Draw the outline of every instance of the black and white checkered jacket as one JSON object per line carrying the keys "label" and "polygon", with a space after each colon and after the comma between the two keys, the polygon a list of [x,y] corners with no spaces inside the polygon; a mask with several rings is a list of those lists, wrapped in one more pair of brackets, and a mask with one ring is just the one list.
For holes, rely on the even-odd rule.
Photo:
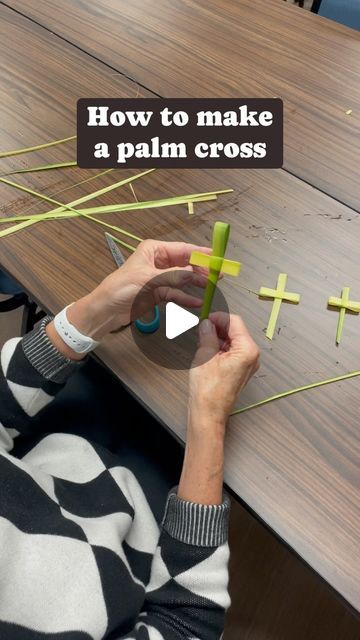
{"label": "black and white checkered jacket", "polygon": [[28,430],[32,417],[49,403],[77,365],[63,358],[47,340],[44,324],[22,339],[10,339],[1,350],[0,398],[0,640],[89,640],[93,639],[162,640],[218,640],[223,630],[225,609],[229,606],[227,565],[228,561],[227,528],[229,505],[227,498],[220,506],[202,506],[180,500],[175,494],[170,493],[160,531],[135,475],[120,465],[113,454],[75,435],[49,434],[20,460],[10,454],[15,436]]}

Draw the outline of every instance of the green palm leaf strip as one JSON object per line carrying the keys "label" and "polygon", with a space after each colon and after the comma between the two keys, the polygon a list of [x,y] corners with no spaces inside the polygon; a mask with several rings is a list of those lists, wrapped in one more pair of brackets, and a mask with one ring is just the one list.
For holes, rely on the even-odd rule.
{"label": "green palm leaf strip", "polygon": [[38,172],[56,169],[66,168],[73,167],[77,167],[77,161],[73,161],[71,162],[67,162],[51,164],[44,165],[15,170],[2,174],[2,176],[6,176],[18,174],[34,172]]}
{"label": "green palm leaf strip", "polygon": [[[68,190],[76,188],[76,187],[91,181],[113,171],[114,169],[110,168],[80,181],[76,183],[69,185],[58,190],[51,194],[51,198],[52,197]],[[25,215],[25,214],[36,206],[38,206],[36,202],[30,206],[26,208],[24,214],[18,218],[21,219],[27,219],[30,217]],[[16,221],[17,217],[13,215],[13,217],[7,219],[10,220]],[[0,223],[5,220],[0,218]]]}
{"label": "green palm leaf strip", "polygon": [[[97,191],[82,197],[68,204],[64,204],[28,188],[8,180],[4,178],[0,178],[0,182],[4,183],[19,189],[46,201],[59,205],[58,207],[50,212],[48,213],[55,213],[63,211],[65,209],[69,210],[80,216],[88,217],[73,207],[105,194],[128,183],[152,172],[155,169],[150,169],[125,179],[119,182],[103,188]],[[18,225],[14,226],[1,232],[0,233],[0,237],[4,237],[18,230]],[[37,219],[35,220],[28,220],[28,227],[30,223],[35,224],[41,220]],[[129,235],[126,231],[117,229],[126,235]],[[98,221],[101,225],[101,221]]]}
{"label": "green palm leaf strip", "polygon": [[111,235],[113,234],[108,234],[113,240],[122,246],[133,252],[137,249],[133,246],[129,244],[115,236]]}
{"label": "green palm leaf strip", "polygon": [[27,215],[13,216],[4,218],[0,218],[0,224],[5,224],[11,222],[30,220],[36,221],[68,218],[72,218],[82,214],[88,214],[97,215],[101,214],[141,210],[145,209],[156,208],[186,204],[190,202],[201,202],[212,201],[217,199],[216,193],[209,193],[209,195],[204,194],[184,196],[180,196],[150,201],[143,201],[131,203],[108,205],[82,209],[79,211],[61,211]]}
{"label": "green palm leaf strip", "polygon": [[13,226],[0,232],[0,238],[6,237],[15,231],[20,231],[25,228],[31,226],[37,222],[35,221],[30,220],[26,220],[16,225],[16,230]]}
{"label": "green palm leaf strip", "polygon": [[274,401],[305,391],[320,387],[325,385],[334,383],[349,379],[360,375],[360,371],[354,371],[349,373],[325,380],[309,384],[271,396],[262,400],[238,409],[234,410],[230,415],[236,415],[247,411],[254,408],[259,407]]}
{"label": "green palm leaf strip", "polygon": [[11,156],[19,155],[35,151],[40,150],[62,144],[72,140],[76,139],[76,135],[66,138],[38,145],[32,147],[24,148],[12,151],[0,152],[0,158],[13,157]]}
{"label": "green palm leaf strip", "polygon": [[210,256],[198,251],[193,251],[190,257],[189,264],[207,268],[209,271],[207,283],[204,294],[203,304],[200,314],[200,321],[208,318],[219,278],[221,273],[236,276],[240,274],[241,264],[237,262],[225,259],[225,255],[230,233],[230,224],[219,221],[216,221],[213,228],[212,239],[212,253]]}

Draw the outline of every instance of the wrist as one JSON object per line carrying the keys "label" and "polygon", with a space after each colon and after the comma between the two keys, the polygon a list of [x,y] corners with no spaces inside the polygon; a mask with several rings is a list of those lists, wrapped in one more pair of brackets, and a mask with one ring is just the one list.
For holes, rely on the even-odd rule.
{"label": "wrist", "polygon": [[80,332],[98,342],[102,340],[104,336],[108,333],[109,314],[104,303],[96,293],[92,292],[72,304],[67,310],[67,317],[69,322]]}
{"label": "wrist", "polygon": [[[102,332],[102,328],[106,320],[106,315],[104,312],[104,305],[100,304],[98,299],[90,294],[75,302],[60,313],[55,318],[46,328],[46,333],[49,339],[62,356],[71,360],[78,361],[84,358],[89,349],[84,349],[87,340],[90,346],[91,340],[97,343],[105,335],[106,331]],[[73,346],[76,342],[77,346]]]}
{"label": "wrist", "polygon": [[208,409],[208,407],[190,403],[188,411],[188,424],[187,429],[189,437],[191,435],[201,440],[206,440],[210,437],[220,442],[224,440],[226,425],[226,418],[221,414],[218,415]]}
{"label": "wrist", "polygon": [[65,358],[75,361],[79,361],[83,359],[86,354],[81,354],[76,352],[67,345],[62,339],[55,328],[53,319],[45,328],[46,335],[51,343],[61,355]]}

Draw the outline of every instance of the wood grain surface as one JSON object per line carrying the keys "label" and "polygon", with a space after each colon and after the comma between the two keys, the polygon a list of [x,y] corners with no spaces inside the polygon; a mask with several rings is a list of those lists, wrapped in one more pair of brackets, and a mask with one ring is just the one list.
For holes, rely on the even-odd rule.
{"label": "wood grain surface", "polygon": [[[262,351],[262,368],[238,401],[240,406],[288,388],[359,369],[360,317],[347,314],[341,347],[335,348],[337,314],[326,309],[327,296],[338,294],[343,286],[350,286],[354,299],[360,299],[360,273],[357,267],[360,232],[360,215],[284,171],[231,171],[158,171],[134,185],[139,200],[230,187],[236,191],[215,203],[197,204],[194,216],[189,216],[185,207],[112,215],[106,219],[122,225],[142,237],[209,243],[212,223],[218,218],[232,223],[228,257],[241,260],[244,269],[240,280],[226,278],[220,286],[232,311],[243,315]],[[360,512],[358,499],[359,479],[359,379],[355,379],[281,401],[230,419],[226,448],[226,482],[242,501],[357,609],[360,605],[358,585]],[[0,7],[0,51],[2,62],[0,92],[1,150],[27,146],[74,134],[75,126],[75,102],[80,95],[128,97],[139,91],[135,84],[26,19],[4,6]],[[40,223],[0,242],[0,265],[13,275],[46,309],[55,312],[90,289],[114,268],[101,228],[85,219],[68,221]],[[96,354],[149,410],[182,440],[185,436],[187,373],[163,369],[144,359],[132,339],[128,330],[108,338]],[[256,291],[260,285],[274,287],[279,271],[289,274],[289,289],[302,294],[300,306],[282,305],[279,332],[271,344],[263,335],[272,304],[238,287],[238,283]],[[50,195],[95,173],[73,169],[16,177],[18,181]],[[19,166],[74,159],[73,143],[38,153],[1,161],[0,172]],[[46,210],[31,197],[1,185],[1,216],[20,213],[31,207],[33,212]],[[117,171],[54,196],[69,201],[128,174]],[[102,204],[130,201],[133,197],[128,188],[102,198]]]}
{"label": "wood grain surface", "polygon": [[8,4],[102,60],[113,68],[164,97],[280,97],[284,100],[285,120],[285,143],[284,168],[355,209],[360,211],[360,144],[360,33],[279,0],[143,0],[61,0],[6,0]]}

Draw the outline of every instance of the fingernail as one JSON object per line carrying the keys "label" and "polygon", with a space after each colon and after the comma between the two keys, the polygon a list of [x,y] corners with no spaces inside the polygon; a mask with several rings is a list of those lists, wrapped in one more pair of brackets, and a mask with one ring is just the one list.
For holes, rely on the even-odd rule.
{"label": "fingernail", "polygon": [[200,324],[199,329],[201,335],[208,335],[213,333],[213,326],[212,322],[208,319],[204,319]]}

